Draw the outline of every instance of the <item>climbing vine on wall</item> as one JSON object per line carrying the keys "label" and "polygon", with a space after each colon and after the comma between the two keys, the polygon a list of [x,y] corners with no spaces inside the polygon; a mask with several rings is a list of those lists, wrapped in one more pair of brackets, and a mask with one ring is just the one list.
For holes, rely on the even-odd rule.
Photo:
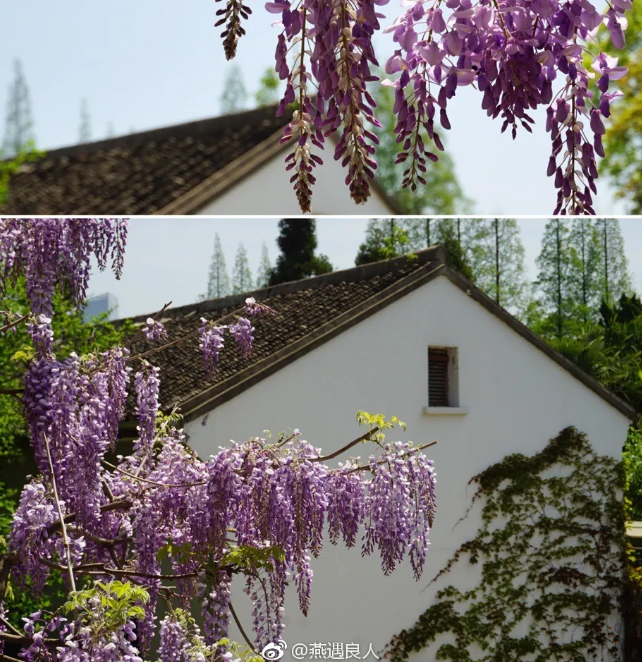
{"label": "climbing vine on wall", "polygon": [[480,662],[534,661],[583,662],[606,659],[622,660],[620,614],[623,591],[627,583],[623,509],[621,493],[623,482],[621,462],[595,454],[584,434],[568,427],[535,456],[511,455],[470,480],[477,488],[470,506],[482,501],[482,525],[474,538],[463,544],[432,582],[448,573],[455,575],[459,563],[479,564],[480,574],[476,587],[463,591],[451,585],[437,592],[436,599],[412,627],[395,635],[384,652],[391,662],[404,662],[412,652],[423,651],[420,659]]}

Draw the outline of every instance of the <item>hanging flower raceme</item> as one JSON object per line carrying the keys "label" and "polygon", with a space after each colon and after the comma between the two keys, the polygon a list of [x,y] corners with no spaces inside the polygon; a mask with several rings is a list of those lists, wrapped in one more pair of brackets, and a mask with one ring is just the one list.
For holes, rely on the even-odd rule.
{"label": "hanging flower raceme", "polygon": [[15,279],[21,272],[25,276],[27,293],[33,314],[51,315],[51,301],[56,284],[67,283],[74,302],[78,307],[82,306],[86,297],[91,257],[95,257],[101,270],[105,268],[110,257],[116,278],[120,277],[127,234],[127,221],[115,219],[86,219],[33,218],[29,219],[0,219],[0,289],[4,289],[9,281]]}
{"label": "hanging flower raceme", "polygon": [[148,318],[145,324],[142,328],[142,332],[149,341],[160,342],[168,339],[167,332],[163,324],[151,318]]}
{"label": "hanging flower raceme", "polygon": [[150,451],[154,438],[156,417],[159,407],[158,397],[159,393],[159,369],[144,360],[142,368],[135,376],[135,385],[137,401],[137,410],[139,438],[135,448],[145,452]]}
{"label": "hanging flower raceme", "polygon": [[[604,130],[602,118],[608,117],[610,104],[620,93],[609,89],[609,81],[619,79],[627,71],[599,50],[595,36],[598,27],[605,26],[616,49],[623,49],[631,0],[612,2],[605,11],[589,0],[401,0],[404,10],[384,32],[391,33],[396,49],[384,68],[392,80],[382,82],[395,88],[396,141],[403,147],[396,161],[405,164],[403,186],[415,190],[426,183],[426,172],[444,146],[434,123],[437,117],[442,129],[449,130],[448,105],[460,87],[472,86],[481,93],[481,107],[489,116],[502,122],[501,129],[516,138],[519,128],[532,132],[535,111],[558,103],[553,91],[554,80],[562,80],[564,100],[576,104],[564,126],[548,127],[553,145],[553,165],[547,168],[558,190],[558,212],[592,213],[596,174],[596,156],[603,155],[601,139]],[[294,144],[285,161],[301,210],[309,213],[315,177],[312,170],[323,161],[312,149],[322,150],[325,138],[338,132],[334,155],[347,170],[345,181],[356,204],[367,202],[376,167],[375,154],[376,137],[369,127],[380,126],[367,84],[378,81],[369,68],[377,63],[373,40],[384,16],[376,10],[389,0],[279,0],[265,3],[266,10],[281,17],[275,52],[275,71],[287,85],[276,115],[290,110],[293,116],[285,129],[282,142]],[[221,22],[229,21],[223,34],[226,56],[236,51],[237,38],[244,30],[232,29],[240,4],[230,0]],[[566,148],[560,152],[558,139],[563,132]]]}

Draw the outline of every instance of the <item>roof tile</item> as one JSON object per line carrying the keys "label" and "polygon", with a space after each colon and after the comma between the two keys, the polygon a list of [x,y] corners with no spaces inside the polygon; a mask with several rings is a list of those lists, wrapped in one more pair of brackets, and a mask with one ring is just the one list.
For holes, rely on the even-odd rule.
{"label": "roof tile", "polygon": [[8,199],[0,207],[0,213],[8,215],[110,215],[152,215],[272,136],[288,122],[288,116],[276,118],[274,105],[254,110],[110,139],[51,151],[41,160],[20,169],[10,179]]}

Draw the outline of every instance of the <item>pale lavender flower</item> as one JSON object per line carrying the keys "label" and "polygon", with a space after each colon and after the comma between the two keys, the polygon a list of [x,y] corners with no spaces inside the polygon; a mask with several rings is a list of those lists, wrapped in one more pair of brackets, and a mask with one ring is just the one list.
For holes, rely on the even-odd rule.
{"label": "pale lavender flower", "polygon": [[215,373],[216,366],[220,359],[220,354],[224,345],[224,333],[227,326],[219,326],[211,322],[208,322],[205,318],[201,318],[201,324],[199,330],[200,339],[199,346],[202,352],[206,371],[208,377],[212,378]]}
{"label": "pale lavender flower", "polygon": [[145,324],[142,328],[142,332],[149,341],[159,342],[167,340],[168,336],[165,328],[162,323],[157,321],[152,318],[148,318]]}
{"label": "pale lavender flower", "polygon": [[255,329],[247,318],[240,317],[236,323],[229,326],[229,329],[232,334],[235,341],[242,357],[250,357],[252,353],[253,333]]}

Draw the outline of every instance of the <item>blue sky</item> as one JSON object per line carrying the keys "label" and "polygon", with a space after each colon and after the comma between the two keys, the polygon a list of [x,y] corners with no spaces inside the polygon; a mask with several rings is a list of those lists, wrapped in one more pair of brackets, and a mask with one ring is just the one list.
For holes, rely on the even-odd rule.
{"label": "blue sky", "polygon": [[[183,219],[171,218],[137,218],[131,220],[122,281],[116,281],[110,272],[94,273],[90,282],[90,293],[95,294],[110,291],[119,298],[119,316],[129,316],[157,311],[170,300],[176,306],[195,302],[199,294],[205,291],[209,264],[216,232],[220,236],[230,276],[238,244],[243,241],[254,275],[258,266],[263,241],[267,246],[273,263],[277,255],[278,219],[210,219],[192,217]],[[367,219],[333,219],[317,220],[318,251],[327,254],[336,270],[354,266],[354,261],[359,245],[363,240]],[[625,242],[625,248],[636,289],[642,292],[642,220],[622,219],[620,223]],[[541,239],[546,220],[524,220],[519,221],[529,276],[533,280],[536,276],[535,260],[540,250]]]}
{"label": "blue sky", "polygon": [[[209,0],[65,0],[34,0],[11,4],[0,43],[0,114],[6,106],[8,88],[13,76],[13,58],[21,59],[30,90],[38,145],[44,149],[77,143],[81,98],[88,100],[94,139],[104,138],[111,122],[117,135],[216,115],[225,77],[231,65],[224,60],[215,14],[222,4]],[[545,174],[551,143],[543,128],[543,112],[536,114],[538,125],[532,135],[522,132],[515,141],[500,133],[501,122],[488,119],[480,107],[481,95],[470,88],[461,88],[449,111],[452,129],[447,135],[447,147],[455,159],[457,174],[467,194],[475,200],[475,214],[546,215],[555,207],[555,191]],[[248,90],[253,94],[264,71],[272,62],[278,30],[270,25],[275,16],[267,13],[258,1],[247,25],[247,35],[241,42],[237,59]],[[598,213],[611,215],[625,212],[621,204],[615,204],[603,180],[595,206]],[[377,46],[382,64],[392,49],[391,35],[378,35]],[[399,0],[393,0],[381,9],[386,15],[383,26],[389,25],[400,10]]]}

